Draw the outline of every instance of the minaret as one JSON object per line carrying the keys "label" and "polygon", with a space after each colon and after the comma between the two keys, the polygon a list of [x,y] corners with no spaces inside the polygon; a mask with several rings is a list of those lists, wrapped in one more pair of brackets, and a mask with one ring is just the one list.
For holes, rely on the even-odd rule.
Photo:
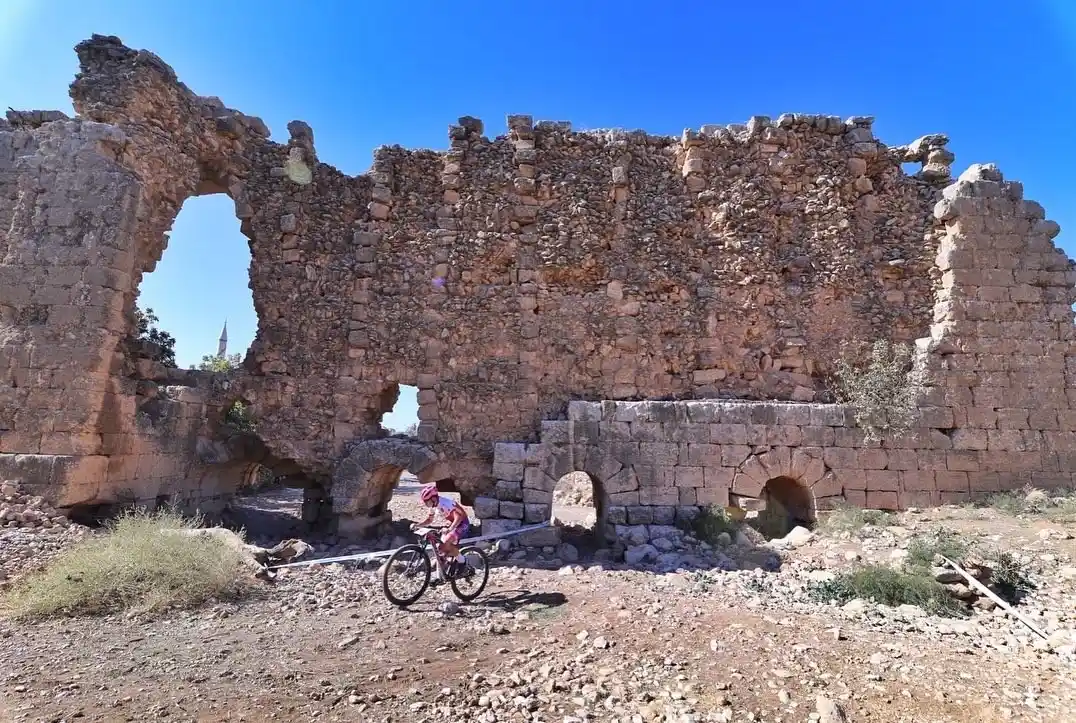
{"label": "minaret", "polygon": [[218,357],[222,358],[226,356],[227,346],[227,322],[225,321],[218,343]]}

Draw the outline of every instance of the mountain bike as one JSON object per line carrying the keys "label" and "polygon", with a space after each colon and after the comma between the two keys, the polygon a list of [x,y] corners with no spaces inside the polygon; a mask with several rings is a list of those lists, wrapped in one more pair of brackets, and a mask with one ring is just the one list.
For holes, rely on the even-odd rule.
{"label": "mountain bike", "polygon": [[466,561],[462,563],[447,560],[440,551],[438,531],[445,528],[421,527],[414,531],[420,542],[402,546],[392,554],[382,570],[382,587],[384,595],[393,604],[399,607],[406,607],[417,601],[430,585],[433,565],[430,556],[431,551],[441,574],[440,582],[447,581],[456,597],[465,602],[470,602],[479,596],[486,586],[489,575],[488,558],[481,549],[473,545],[460,546],[459,551]]}

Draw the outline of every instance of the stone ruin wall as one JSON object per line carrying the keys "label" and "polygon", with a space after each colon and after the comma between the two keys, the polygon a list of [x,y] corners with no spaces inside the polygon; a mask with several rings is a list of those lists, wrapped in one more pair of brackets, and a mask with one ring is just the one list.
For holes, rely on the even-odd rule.
{"label": "stone ruin wall", "polygon": [[[726,397],[828,402],[824,376],[842,338],[936,339],[928,356],[939,379],[965,375],[929,406],[998,411],[1008,399],[975,399],[970,382],[996,352],[972,344],[980,337],[1024,344],[1012,352],[1053,366],[1052,389],[1066,388],[1070,273],[1038,211],[1020,202],[1012,184],[980,179],[959,188],[998,187],[997,198],[942,198],[952,160],[944,136],[927,136],[906,147],[888,148],[872,137],[869,119],[792,115],[665,137],[622,131],[573,132],[565,125],[510,115],[508,135],[489,140],[475,118],[450,127],[448,152],[379,148],[369,173],[351,178],[318,160],[311,128],[295,120],[286,145],[271,142],[265,124],[188,90],[158,57],[99,36],[77,46],[82,70],[70,89],[79,118],[52,113],[12,113],[0,133],[0,380],[0,471],[35,482],[63,505],[105,500],[131,487],[142,501],[177,492],[195,499],[221,499],[258,461],[308,480],[312,518],[330,511],[363,521],[391,495],[392,469],[404,466],[473,498],[496,489],[492,449],[498,440],[540,443],[541,420],[563,418],[569,401]],[[160,369],[131,349],[138,283],[158,262],[179,207],[190,196],[223,192],[232,198],[252,255],[250,280],[259,328],[241,373],[222,379]],[[400,383],[419,387],[419,439],[385,441],[379,418],[394,404]],[[222,411],[237,398],[250,402],[260,438],[240,443],[221,434]],[[1012,436],[997,417],[965,422]],[[141,416],[139,410],[163,394],[168,412]],[[917,177],[903,174],[900,164],[924,163]]]}
{"label": "stone ruin wall", "polygon": [[[631,539],[639,526],[682,523],[712,505],[763,509],[773,500],[802,520],[840,503],[890,510],[970,501],[974,495],[1028,486],[1049,489],[1076,485],[1076,350],[1072,308],[1076,278],[1072,261],[1052,243],[1060,229],[1036,202],[1023,200],[1021,184],[1006,181],[994,166],[974,165],[945,190],[933,213],[947,228],[936,258],[941,277],[930,333],[916,341],[915,364],[924,374],[917,417],[907,434],[882,441],[869,440],[855,424],[853,410],[837,404],[719,401],[571,403],[567,421],[545,421],[538,443],[497,444],[493,471],[499,478],[491,492],[475,501],[475,512],[485,519],[484,529],[503,531],[550,519],[553,487],[566,472],[585,470],[594,482],[596,512],[608,539]],[[535,543],[548,544],[556,540],[556,529],[529,533]]]}

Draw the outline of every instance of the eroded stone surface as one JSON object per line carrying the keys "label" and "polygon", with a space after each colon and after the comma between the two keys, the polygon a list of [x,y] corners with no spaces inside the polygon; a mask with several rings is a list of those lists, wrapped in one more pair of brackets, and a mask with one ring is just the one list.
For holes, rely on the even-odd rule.
{"label": "eroded stone surface", "polygon": [[[116,38],[97,36],[77,46],[81,68],[71,90],[78,118],[49,111],[10,112],[0,129],[0,384],[0,473],[22,479],[58,504],[179,494],[193,501],[220,499],[260,462],[305,479],[313,510],[357,510],[365,488],[340,480],[353,443],[383,438],[380,420],[405,384],[419,387],[419,441],[436,460],[436,477],[469,495],[495,500],[502,526],[542,517],[557,476],[580,468],[602,479],[607,509],[686,508],[737,493],[752,499],[776,471],[856,503],[887,507],[958,499],[977,489],[1069,482],[1076,416],[1070,408],[1073,270],[1052,241],[1058,226],[992,166],[974,166],[950,185],[948,139],[938,133],[892,149],[872,137],[870,119],[790,114],[666,137],[614,130],[573,132],[569,125],[510,115],[507,134],[490,140],[474,117],[450,126],[448,152],[379,147],[370,173],[350,178],[318,159],[312,128],[293,120],[287,144],[273,143],[263,122],[193,92],[153,53],[128,49]],[[162,370],[130,341],[138,283],[160,259],[172,221],[187,197],[226,192],[252,245],[251,279],[259,330],[241,371],[224,381]],[[774,422],[769,410],[748,421],[693,420],[688,405],[668,407],[673,418],[605,418],[622,400],[727,397],[826,402],[825,374],[843,338],[917,340],[929,382],[919,434],[886,450],[865,448],[843,418]],[[258,442],[223,443],[222,414],[238,398],[250,403]],[[620,400],[597,405],[565,426],[565,407],[576,398]],[[589,424],[607,425],[597,440],[554,439]],[[182,387],[157,417],[149,412],[163,387]],[[915,178],[900,171],[905,161],[925,164]],[[640,459],[623,460],[625,443]]]}

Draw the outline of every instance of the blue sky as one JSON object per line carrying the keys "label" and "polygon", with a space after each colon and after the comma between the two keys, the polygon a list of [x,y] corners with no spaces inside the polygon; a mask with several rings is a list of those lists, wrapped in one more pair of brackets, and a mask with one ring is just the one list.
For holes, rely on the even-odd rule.
{"label": "blue sky", "polygon": [[[675,0],[540,3],[340,0],[152,3],[130,0],[0,0],[0,107],[72,110],[66,89],[78,68],[72,46],[93,33],[119,35],[129,47],[153,49],[195,90],[266,121],[277,141],[287,139],[286,122],[299,118],[312,125],[320,158],[351,174],[366,171],[377,144],[446,148],[447,125],[463,114],[483,118],[488,136],[503,133],[506,113],[530,113],[538,119],[570,120],[578,128],[621,127],[671,134],[707,123],[745,122],[750,116],[798,112],[876,116],[875,133],[888,144],[906,143],[925,133],[949,133],[958,172],[973,162],[996,162],[1008,178],[1018,179],[1064,229],[1076,223],[1076,153],[1070,139],[1076,116],[1076,2],[1069,0],[904,1],[847,4],[786,0],[759,3]],[[162,262],[143,282],[141,303],[155,309],[164,328],[176,335],[178,361],[185,366],[214,351],[221,326],[228,319],[231,351],[245,351],[257,328],[246,274],[251,256],[229,200],[222,196],[188,200],[177,221]],[[385,422],[400,428],[415,419],[413,394]],[[1072,257],[1075,236],[1070,229],[1059,241]]]}

